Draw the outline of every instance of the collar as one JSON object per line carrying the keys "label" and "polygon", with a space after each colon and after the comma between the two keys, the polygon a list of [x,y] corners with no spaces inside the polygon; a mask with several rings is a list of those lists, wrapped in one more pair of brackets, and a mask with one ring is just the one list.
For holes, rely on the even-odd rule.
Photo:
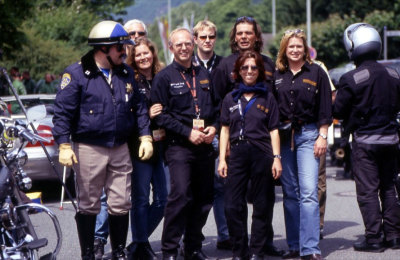
{"label": "collar", "polygon": [[172,64],[173,68],[174,68],[180,72],[183,72],[185,74],[190,74],[190,75],[192,74],[192,70],[195,69],[195,72],[197,72],[196,69],[197,66],[194,66],[192,62],[191,66],[188,68],[186,68],[174,60],[173,60]]}

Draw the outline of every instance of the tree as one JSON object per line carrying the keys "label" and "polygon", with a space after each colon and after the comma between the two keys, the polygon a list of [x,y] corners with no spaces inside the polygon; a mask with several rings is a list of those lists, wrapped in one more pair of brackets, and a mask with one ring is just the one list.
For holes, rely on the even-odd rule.
{"label": "tree", "polygon": [[4,58],[13,58],[13,52],[19,49],[22,45],[25,39],[23,32],[21,32],[20,27],[25,19],[30,16],[33,5],[32,1],[28,0],[13,1],[11,0],[0,0],[0,15],[1,19],[0,26],[0,57],[3,53]]}

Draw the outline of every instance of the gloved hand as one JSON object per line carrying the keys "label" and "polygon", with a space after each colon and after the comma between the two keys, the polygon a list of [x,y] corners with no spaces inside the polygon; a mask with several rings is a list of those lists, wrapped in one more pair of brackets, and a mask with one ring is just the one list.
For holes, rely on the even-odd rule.
{"label": "gloved hand", "polygon": [[147,136],[143,136],[139,137],[140,143],[141,141],[139,148],[139,158],[142,160],[149,160],[153,153],[152,138],[150,135],[145,135]]}
{"label": "gloved hand", "polygon": [[64,166],[66,166],[71,167],[73,163],[78,163],[77,157],[76,156],[71,147],[71,144],[67,143],[64,143],[59,145],[59,162]]}

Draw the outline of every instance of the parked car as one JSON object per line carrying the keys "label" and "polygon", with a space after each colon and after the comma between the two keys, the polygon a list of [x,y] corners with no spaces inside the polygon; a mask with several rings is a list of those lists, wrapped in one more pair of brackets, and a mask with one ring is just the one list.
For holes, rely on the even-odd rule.
{"label": "parked car", "polygon": [[[52,120],[54,112],[54,108],[55,94],[35,94],[31,95],[21,95],[20,97],[26,109],[39,105],[45,105],[46,109],[46,117],[38,121],[32,122],[37,130],[39,135],[50,140],[50,143],[44,143],[45,146],[50,156],[54,162],[58,171],[62,176],[63,168],[58,161],[58,146],[55,142],[51,131],[53,126]],[[28,143],[24,149],[28,156],[28,161],[24,168],[28,176],[33,180],[54,180],[58,179],[44,151],[39,142],[35,144]],[[14,96],[4,96],[0,98],[6,103],[11,117],[15,119],[27,120]],[[67,178],[70,174],[70,171],[67,171]]]}

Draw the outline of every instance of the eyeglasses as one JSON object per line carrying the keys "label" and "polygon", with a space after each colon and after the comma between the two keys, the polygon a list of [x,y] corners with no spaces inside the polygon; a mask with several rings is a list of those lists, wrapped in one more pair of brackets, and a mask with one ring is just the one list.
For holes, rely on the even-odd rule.
{"label": "eyeglasses", "polygon": [[255,22],[254,18],[247,16],[243,16],[238,18],[237,18],[235,23],[237,24],[238,23],[245,21],[251,22],[251,23]]}
{"label": "eyeglasses", "polygon": [[186,42],[184,43],[178,43],[174,45],[176,47],[174,48],[181,49],[183,46],[184,44],[186,48],[189,48],[193,46],[193,43],[191,42]]}
{"label": "eyeglasses", "polygon": [[205,41],[208,37],[210,40],[214,40],[216,37],[216,35],[209,35],[205,36],[199,36],[198,38],[203,41]]}
{"label": "eyeglasses", "polygon": [[252,71],[258,70],[258,67],[253,65],[254,66],[244,65],[240,67],[240,70],[243,71],[248,71],[249,69],[250,67]]}
{"label": "eyeglasses", "polygon": [[284,35],[295,34],[304,33],[304,30],[300,29],[291,29],[286,31],[285,31]]}
{"label": "eyeglasses", "polygon": [[130,34],[128,35],[133,35],[133,36],[137,34],[140,36],[145,36],[146,34],[146,32],[144,31],[132,31],[128,33]]}

